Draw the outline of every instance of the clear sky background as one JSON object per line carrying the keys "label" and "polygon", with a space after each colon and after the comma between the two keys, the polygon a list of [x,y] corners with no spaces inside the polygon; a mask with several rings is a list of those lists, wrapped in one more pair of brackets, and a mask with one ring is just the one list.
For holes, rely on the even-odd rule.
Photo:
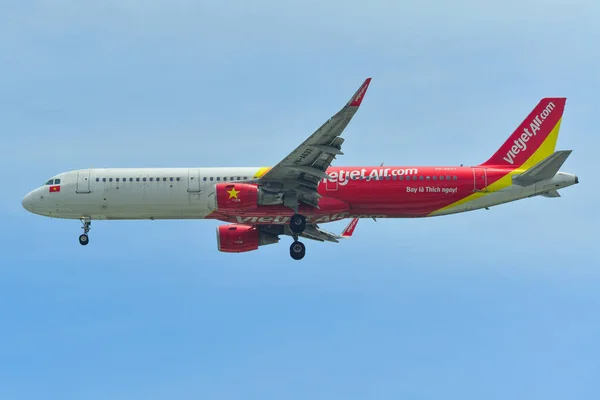
{"label": "clear sky background", "polygon": [[[5,399],[531,399],[600,398],[600,278],[598,188],[600,56],[600,4],[596,1],[338,1],[258,1],[122,0],[86,2],[77,0],[0,1],[0,220],[0,398]],[[80,222],[43,218],[21,209],[21,197],[56,173],[87,167],[269,166],[276,163],[338,110],[369,75],[374,78],[360,110],[345,132],[344,152],[335,165],[471,165],[486,161],[543,96],[568,97],[557,148],[574,150],[562,169],[578,174],[581,184],[563,190],[561,199],[534,198],[482,211],[433,219],[361,221],[352,240],[337,245],[308,242],[307,257],[300,263],[289,259],[288,240],[238,256],[216,251],[215,221],[95,222],[88,247],[79,246]],[[324,226],[339,232],[347,221]]]}

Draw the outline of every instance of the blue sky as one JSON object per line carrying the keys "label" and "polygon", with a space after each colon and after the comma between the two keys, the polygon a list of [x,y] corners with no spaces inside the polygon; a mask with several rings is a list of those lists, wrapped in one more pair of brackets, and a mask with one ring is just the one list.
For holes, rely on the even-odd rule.
{"label": "blue sky", "polygon": [[[600,317],[597,186],[598,120],[600,5],[592,1],[423,2],[359,1],[231,1],[215,2],[139,0],[87,2],[61,0],[0,3],[0,169],[2,181],[0,242],[3,258],[0,269],[0,389],[1,399],[150,399],[183,398],[255,399],[398,399],[540,399],[597,398],[600,394]],[[345,132],[344,154],[336,165],[379,165],[477,164],[488,158],[543,96],[568,97],[558,148],[574,150],[563,169],[579,174],[581,184],[564,190],[560,199],[536,198],[473,213],[429,219],[361,221],[351,242],[332,244],[309,243],[307,256],[300,264],[289,259],[287,241],[239,256],[216,252],[215,221],[94,222],[89,247],[78,245],[79,221],[45,219],[22,210],[21,197],[57,172],[90,167],[272,166],[338,110],[368,75],[374,78],[360,111]],[[346,222],[325,226],[339,232]]]}

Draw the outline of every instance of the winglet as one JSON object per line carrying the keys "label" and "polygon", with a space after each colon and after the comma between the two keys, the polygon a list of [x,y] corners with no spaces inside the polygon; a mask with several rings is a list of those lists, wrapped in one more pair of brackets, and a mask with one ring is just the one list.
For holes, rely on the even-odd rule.
{"label": "winglet", "polygon": [[350,221],[350,222],[346,227],[341,234],[341,237],[344,238],[350,238],[352,235],[355,229],[358,222],[358,218],[355,218]]}
{"label": "winglet", "polygon": [[347,106],[354,107],[359,107],[361,104],[368,87],[371,81],[371,78],[367,78],[361,86],[353,96],[347,104]]}

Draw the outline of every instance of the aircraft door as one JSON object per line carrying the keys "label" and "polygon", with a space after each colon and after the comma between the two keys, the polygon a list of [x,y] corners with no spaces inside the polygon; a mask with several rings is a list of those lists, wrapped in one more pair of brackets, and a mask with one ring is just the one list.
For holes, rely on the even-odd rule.
{"label": "aircraft door", "polygon": [[485,168],[473,168],[474,184],[474,191],[476,192],[481,191],[485,191],[487,187],[487,172]]}
{"label": "aircraft door", "polygon": [[91,172],[89,169],[87,170],[78,171],[77,175],[76,192],[77,193],[90,193],[90,176]]}
{"label": "aircraft door", "polygon": [[201,190],[200,185],[200,173],[198,169],[189,169],[188,172],[188,187],[187,191],[190,192],[198,192]]}

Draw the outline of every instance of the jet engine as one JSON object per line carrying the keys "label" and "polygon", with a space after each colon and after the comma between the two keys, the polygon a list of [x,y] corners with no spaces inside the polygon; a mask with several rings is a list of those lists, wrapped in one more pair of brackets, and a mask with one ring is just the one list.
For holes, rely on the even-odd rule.
{"label": "jet engine", "polygon": [[224,252],[237,253],[257,250],[259,246],[277,243],[280,240],[278,236],[261,231],[259,227],[240,224],[230,224],[217,227],[217,240],[218,250]]}

